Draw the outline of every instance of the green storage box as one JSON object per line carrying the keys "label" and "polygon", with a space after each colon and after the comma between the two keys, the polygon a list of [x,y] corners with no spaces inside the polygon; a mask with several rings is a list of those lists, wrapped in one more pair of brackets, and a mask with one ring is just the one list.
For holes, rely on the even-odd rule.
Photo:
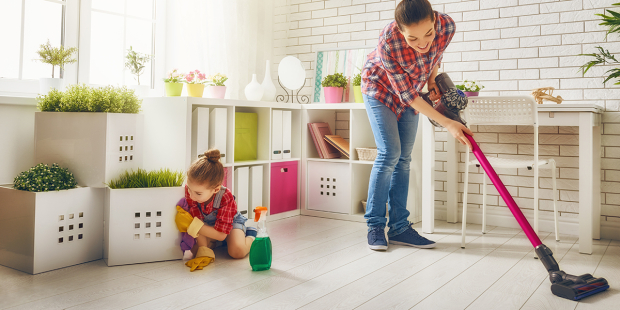
{"label": "green storage box", "polygon": [[257,159],[258,117],[257,113],[249,113],[235,112],[235,138],[234,161],[240,161],[255,160]]}

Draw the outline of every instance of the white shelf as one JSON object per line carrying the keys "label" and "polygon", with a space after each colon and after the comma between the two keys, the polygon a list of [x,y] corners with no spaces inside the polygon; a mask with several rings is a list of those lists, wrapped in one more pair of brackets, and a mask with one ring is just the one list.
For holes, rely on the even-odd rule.
{"label": "white shelf", "polygon": [[301,109],[301,104],[296,104],[277,102],[251,101],[247,100],[231,99],[218,99],[208,98],[186,97],[180,97],[182,98],[186,98],[187,102],[193,105],[202,106],[224,106],[247,107],[272,108],[281,109]]}
{"label": "white shelf", "polygon": [[284,159],[272,160],[269,162],[273,163],[286,162],[295,161],[299,161],[302,159],[298,158],[286,158],[288,159]]}
{"label": "white shelf", "polygon": [[365,105],[362,103],[336,103],[332,104],[320,103],[313,103],[311,104],[305,104],[301,105],[301,109],[312,110],[356,110],[360,109],[365,110]]}
{"label": "white shelf", "polygon": [[233,163],[232,166],[237,167],[242,166],[259,165],[263,164],[267,164],[271,162],[270,160],[252,160],[250,161],[238,161]]}
{"label": "white shelf", "polygon": [[374,163],[374,161],[367,161],[357,160],[353,160],[352,163],[354,164],[369,165],[373,165]]}
{"label": "white shelf", "polygon": [[344,163],[349,163],[352,161],[349,159],[340,159],[336,158],[332,159],[311,158],[306,158],[307,161],[327,162]]}

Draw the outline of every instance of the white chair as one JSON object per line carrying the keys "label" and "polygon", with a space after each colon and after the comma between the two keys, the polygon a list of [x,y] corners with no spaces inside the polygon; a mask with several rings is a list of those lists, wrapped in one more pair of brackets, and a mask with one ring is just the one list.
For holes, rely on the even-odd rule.
{"label": "white chair", "polygon": [[[538,234],[538,189],[539,167],[548,168],[552,170],[555,233],[555,239],[559,242],[558,225],[556,175],[556,164],[554,159],[539,159],[538,140],[538,122],[537,105],[531,97],[521,96],[503,97],[478,97],[470,98],[468,105],[464,112],[468,125],[529,125],[534,127],[534,158],[522,160],[486,157],[494,168],[526,168],[534,171],[534,230]],[[467,195],[469,167],[474,165],[480,167],[479,163],[475,158],[470,162],[469,157],[469,149],[466,153],[465,163],[462,227],[462,242],[461,247],[465,248],[465,242],[467,207]],[[482,233],[486,233],[486,174],[483,170]]]}

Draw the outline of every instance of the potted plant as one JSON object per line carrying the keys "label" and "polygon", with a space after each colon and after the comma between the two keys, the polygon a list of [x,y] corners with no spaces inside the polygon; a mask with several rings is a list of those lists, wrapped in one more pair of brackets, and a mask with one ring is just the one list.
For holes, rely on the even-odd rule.
{"label": "potted plant", "polygon": [[64,69],[64,65],[75,63],[77,60],[72,55],[79,50],[75,47],[67,48],[63,46],[57,47],[52,47],[48,39],[47,44],[41,44],[39,49],[37,52],[40,58],[35,60],[52,65],[52,78],[42,78],[39,80],[40,86],[40,94],[44,95],[48,93],[50,89],[55,89],[62,90],[62,78],[54,78],[55,67],[59,65],[60,69]]}
{"label": "potted plant", "polygon": [[342,103],[342,98],[343,92],[346,87],[348,83],[347,78],[340,73],[337,73],[326,76],[323,80],[322,85],[324,89],[325,97],[325,103]]}
{"label": "potted plant", "polygon": [[118,177],[108,183],[105,194],[104,211],[104,235],[103,258],[108,266],[131,264],[178,259],[182,259],[182,252],[180,246],[181,234],[174,223],[176,212],[175,205],[184,195],[184,173],[162,169],[154,171],[146,171],[141,168],[134,171],[126,171]]}
{"label": "potted plant", "polygon": [[464,92],[466,96],[470,97],[473,96],[478,96],[480,89],[481,91],[484,87],[479,82],[466,80],[462,83],[464,84],[456,85],[455,86],[456,88]]}
{"label": "potted plant", "polygon": [[39,164],[34,167],[21,173],[14,180],[12,185],[0,186],[0,250],[0,264],[32,274],[44,272],[103,258],[103,189],[87,188],[76,188],[76,180],[69,170],[55,164],[49,165]]}
{"label": "potted plant", "polygon": [[357,103],[364,103],[363,98],[361,90],[361,72],[354,76],[352,84],[353,84],[354,94],[356,104]]}
{"label": "potted plant", "polygon": [[177,69],[173,69],[172,71],[168,73],[167,77],[163,79],[163,80],[165,84],[165,90],[166,96],[181,96],[182,91],[183,87],[182,80],[182,76],[181,74],[177,72]]}
{"label": "potted plant", "polygon": [[147,85],[141,86],[139,78],[143,73],[147,63],[152,59],[152,56],[134,51],[131,45],[127,52],[125,59],[125,68],[129,69],[134,76],[138,84],[137,86],[133,85],[129,87],[134,88],[139,96],[143,96],[147,95],[149,87]]}
{"label": "potted plant", "polygon": [[[592,66],[600,64],[620,65],[620,62],[607,50],[605,50],[601,47],[597,45],[598,53],[584,54],[580,54],[580,56],[590,56],[595,58],[592,60],[580,67],[583,76]],[[616,12],[609,10],[606,11],[611,15],[599,14],[594,14],[603,18],[603,22],[599,24],[610,27],[609,28],[606,34],[606,38],[610,33],[620,33],[620,12]],[[606,71],[607,76],[603,82],[604,84],[611,79],[619,79],[614,85],[620,85],[620,68],[613,68]],[[620,6],[620,3],[615,3],[614,6]]]}
{"label": "potted plant", "polygon": [[223,74],[217,73],[217,74],[213,76],[209,76],[208,80],[210,81],[208,88],[208,97],[211,98],[217,98],[222,99],[225,97],[226,91],[226,87],[224,83],[228,80],[227,76]]}
{"label": "potted plant", "polygon": [[203,95],[205,84],[207,82],[205,74],[200,72],[199,70],[195,70],[188,73],[184,75],[184,82],[187,83],[188,96],[193,97],[202,97]]}
{"label": "potted plant", "polygon": [[74,171],[79,186],[104,187],[107,182],[125,170],[140,167],[142,163],[143,128],[144,116],[139,114],[141,103],[133,91],[123,87],[108,87],[95,88],[84,85],[72,85],[65,91],[51,90],[48,95],[37,97],[39,112],[35,112],[35,161],[50,164],[55,162]]}

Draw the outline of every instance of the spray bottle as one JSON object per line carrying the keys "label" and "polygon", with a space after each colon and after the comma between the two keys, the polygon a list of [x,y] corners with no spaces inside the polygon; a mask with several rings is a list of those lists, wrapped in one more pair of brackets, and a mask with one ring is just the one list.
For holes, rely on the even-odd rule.
{"label": "spray bottle", "polygon": [[254,221],[258,223],[258,233],[256,238],[252,244],[249,255],[250,265],[254,271],[270,270],[272,259],[272,246],[271,241],[267,233],[266,224],[267,208],[259,206],[254,211]]}

